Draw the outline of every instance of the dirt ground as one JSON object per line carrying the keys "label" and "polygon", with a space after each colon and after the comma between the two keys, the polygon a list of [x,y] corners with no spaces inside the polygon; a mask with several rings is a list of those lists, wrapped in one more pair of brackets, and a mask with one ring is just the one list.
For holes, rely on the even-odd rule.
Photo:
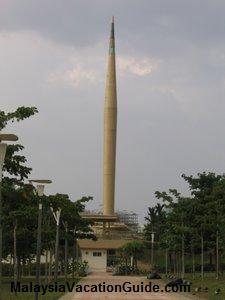
{"label": "dirt ground", "polygon": [[[156,292],[158,293],[150,292],[120,292],[122,293],[116,292],[75,292],[69,293],[64,296],[60,300],[103,300],[139,300],[143,299],[150,300],[183,300],[198,299],[187,293],[168,293],[164,292]],[[82,281],[78,283],[82,285],[86,284],[90,285],[94,284],[97,285],[104,282],[107,285],[123,284],[125,281],[130,282],[135,285],[144,282],[144,284],[148,284],[150,282],[145,277],[121,276],[113,276],[109,273],[93,273],[82,280]],[[160,290],[163,289],[163,283],[159,280],[152,280],[152,284],[157,284],[160,286]]]}

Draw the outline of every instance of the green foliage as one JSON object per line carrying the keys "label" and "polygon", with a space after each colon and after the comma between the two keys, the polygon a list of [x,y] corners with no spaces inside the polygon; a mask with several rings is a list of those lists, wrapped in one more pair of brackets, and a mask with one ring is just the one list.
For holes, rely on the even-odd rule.
{"label": "green foliage", "polygon": [[[23,146],[19,144],[14,144],[16,145],[8,145],[7,148],[5,160],[3,168],[3,171],[6,171],[9,175],[14,176],[14,178],[7,178],[9,177],[4,178],[4,182],[6,181],[10,181],[19,184],[23,180],[28,177],[32,169],[33,168],[28,167],[24,165],[27,161],[25,157],[21,155],[15,154],[25,148]],[[15,177],[18,177],[18,179],[16,178]]]}
{"label": "green foliage", "polygon": [[72,261],[69,265],[69,269],[68,267],[70,273],[74,272],[73,271],[73,269],[76,270],[76,275],[80,277],[83,277],[88,275],[89,265],[88,267],[88,262],[84,260],[85,261],[74,261],[74,264]]}
{"label": "green foliage", "polygon": [[35,237],[37,222],[37,210],[38,200],[36,195],[35,195],[32,187],[28,185],[24,185],[23,187],[16,187],[13,185],[9,185],[4,184],[2,192],[3,198],[3,244],[4,256],[13,255],[13,231],[16,220],[17,230],[17,255],[22,259],[26,259],[31,258],[34,256],[36,249],[36,235]]}
{"label": "green foliage", "polygon": [[[25,156],[16,154],[25,148],[19,144],[8,144],[6,154],[3,170],[4,171],[11,175],[11,178],[4,178],[3,182],[7,181],[16,182],[18,185],[23,180],[28,177],[32,169],[24,165],[27,161]],[[9,123],[19,122],[30,117],[38,112],[37,107],[25,107],[23,106],[18,108],[14,111],[9,113],[5,113],[4,111],[0,111],[0,130],[4,129],[7,125]]]}
{"label": "green foliage", "polygon": [[133,268],[132,267],[129,263],[124,263],[126,262],[122,261],[118,263],[115,267],[113,271],[113,275],[126,275],[126,276],[131,274],[133,272]]}
{"label": "green foliage", "polygon": [[151,241],[151,231],[155,232],[156,247],[160,249],[167,249],[170,254],[176,253],[180,256],[182,249],[182,240],[184,243],[184,251],[195,254],[201,252],[201,236],[203,237],[204,243],[204,251],[212,250],[212,253],[215,253],[216,241],[216,232],[219,236],[219,251],[220,255],[224,253],[225,237],[224,238],[225,224],[225,175],[219,175],[209,172],[198,173],[196,177],[183,175],[182,176],[188,184],[191,194],[189,197],[183,196],[175,189],[171,189],[167,192],[155,192],[156,198],[160,200],[163,204],[158,204],[148,209],[148,213],[144,230],[145,238]]}
{"label": "green foliage", "polygon": [[[96,239],[96,237],[93,233],[91,226],[92,222],[81,218],[80,212],[83,212],[86,203],[92,199],[92,197],[84,197],[74,202],[69,199],[68,195],[64,194],[57,194],[46,197],[46,196],[42,198],[43,208],[43,225],[42,244],[45,249],[52,249],[55,241],[55,221],[53,217],[52,213],[50,209],[52,206],[53,210],[61,209],[60,228],[59,244],[63,247],[67,238],[69,247],[74,247],[74,238],[85,238]],[[67,235],[65,232],[65,224],[67,224]]]}
{"label": "green foliage", "polygon": [[164,204],[162,205],[158,203],[157,204],[157,205],[153,207],[149,207],[148,210],[148,214],[146,218],[145,216],[145,220],[147,221],[146,225],[144,229],[145,237],[146,235],[147,240],[151,240],[151,233],[154,232],[155,236],[156,241],[157,240],[161,237],[165,230],[166,229],[165,226],[163,226],[166,216],[166,214],[164,208],[165,205]]}
{"label": "green foliage", "polygon": [[[13,245],[14,241],[14,234],[16,231],[16,239],[18,266],[20,269],[21,262],[26,263],[34,258],[36,254],[38,210],[38,204],[41,202],[43,206],[42,215],[42,255],[47,250],[54,252],[55,240],[55,221],[51,211],[51,207],[55,210],[61,208],[61,216],[59,236],[60,241],[59,246],[62,253],[66,238],[71,249],[74,245],[74,240],[78,238],[88,238],[97,239],[92,231],[91,226],[92,222],[82,219],[80,213],[84,211],[86,203],[92,199],[92,197],[83,197],[75,202],[70,200],[67,194],[59,194],[39,197],[35,189],[32,185],[23,183],[29,175],[32,169],[26,166],[27,161],[25,156],[18,153],[25,148],[19,144],[9,144],[7,148],[5,160],[3,168],[4,175],[2,186],[2,192],[3,212],[2,216],[3,232],[3,254],[4,258],[14,255]],[[18,107],[15,111],[8,113],[0,110],[0,130],[4,129],[9,123],[19,122],[30,117],[38,112],[35,107]],[[65,234],[65,224],[67,224],[67,234]]]}
{"label": "green foliage", "polygon": [[[143,256],[145,248],[145,245],[140,241],[133,241],[127,243],[118,249],[118,253],[121,259],[119,265],[118,264],[119,271],[117,272],[122,272],[122,270],[123,270],[127,272],[126,275],[130,274],[129,273],[129,266],[128,260],[132,260],[130,259],[133,258],[133,263],[131,267],[132,268],[132,272],[138,273],[137,261]],[[125,264],[125,268],[124,266]]]}
{"label": "green foliage", "polygon": [[[69,199],[68,195],[60,194],[39,197],[36,192],[33,186],[29,184],[20,186],[13,185],[9,183],[5,183],[2,190],[3,196],[3,245],[4,255],[5,259],[9,255],[13,255],[13,232],[16,220],[17,232],[17,255],[20,260],[25,261],[32,260],[36,254],[37,229],[38,211],[38,203],[41,201],[43,205],[42,216],[43,214],[42,233],[42,254],[46,250],[54,250],[55,240],[55,222],[50,208],[62,208],[60,227],[60,247],[63,252],[64,243],[67,238],[69,247],[74,247],[74,238],[89,238],[96,239],[96,238],[91,229],[91,222],[82,219],[80,214],[84,209],[84,203],[93,198],[89,197],[85,197],[74,202]],[[66,222],[68,226],[68,231],[66,235],[64,224]]]}
{"label": "green foliage", "polygon": [[3,111],[0,111],[0,130],[1,130],[6,127],[9,122],[13,122],[17,121],[18,122],[30,117],[31,116],[38,112],[37,108],[35,107],[27,107],[21,106],[23,107],[19,107],[13,112],[7,113]]}
{"label": "green foliage", "polygon": [[144,242],[137,241],[133,241],[126,244],[119,249],[121,252],[126,253],[129,257],[132,256],[135,258],[142,255],[144,251],[145,247],[146,246],[142,243]]}

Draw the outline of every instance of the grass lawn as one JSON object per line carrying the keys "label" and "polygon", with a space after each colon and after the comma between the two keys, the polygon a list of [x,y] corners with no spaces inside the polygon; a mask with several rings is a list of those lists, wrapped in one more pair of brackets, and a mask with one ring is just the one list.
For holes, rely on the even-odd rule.
{"label": "grass lawn", "polygon": [[[195,294],[195,297],[198,299],[219,300],[224,300],[225,298],[225,277],[222,277],[217,280],[215,278],[215,273],[205,273],[205,277],[203,282],[202,280],[199,273],[197,273],[194,280],[192,278],[192,274],[187,274],[184,278],[192,282],[191,290],[191,294]],[[196,287],[208,287],[209,291],[207,292],[196,292],[194,291]],[[219,288],[221,291],[220,295],[215,295],[215,290]],[[168,279],[165,280],[168,281]]]}
{"label": "grass lawn", "polygon": [[[17,295],[14,294],[16,293],[11,292],[11,284],[12,278],[3,278],[3,286],[2,299],[7,300],[33,300],[34,298],[34,293],[27,292],[23,292],[17,293]],[[66,293],[60,292],[48,292],[44,295],[41,295],[41,292],[39,295],[39,300],[56,300],[63,296]],[[35,283],[35,279],[33,276],[32,278],[26,277],[28,278],[23,278],[21,281],[21,285],[23,284],[27,284],[31,282]],[[62,284],[66,284],[64,278],[58,278],[58,285]],[[70,277],[67,281],[71,285],[73,281]],[[79,280],[79,278],[75,278],[74,282],[77,283]],[[44,279],[43,279],[41,284],[45,284]],[[54,281],[50,283],[53,285]]]}

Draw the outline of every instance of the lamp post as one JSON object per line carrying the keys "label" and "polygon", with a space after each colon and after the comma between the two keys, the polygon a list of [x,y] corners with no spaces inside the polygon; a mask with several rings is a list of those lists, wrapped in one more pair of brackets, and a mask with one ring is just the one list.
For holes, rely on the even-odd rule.
{"label": "lamp post", "polygon": [[[42,206],[41,199],[39,199],[38,221],[37,238],[37,244],[36,263],[36,284],[39,285],[40,285],[40,267],[41,249],[41,235],[42,217]],[[32,184],[33,182],[37,184],[36,189],[38,196],[41,197],[44,195],[44,190],[45,184],[49,184],[53,182],[50,180],[41,179],[39,180],[30,180],[28,181]],[[35,300],[38,300],[38,292],[35,292]]]}
{"label": "lamp post", "polygon": [[151,234],[151,247],[152,245],[151,250],[151,263],[152,273],[154,270],[154,266],[153,268],[154,262],[154,238],[155,232],[152,231]]}
{"label": "lamp post", "polygon": [[2,141],[17,141],[18,139],[17,135],[11,134],[0,133],[0,298],[1,300],[2,282],[2,176],[3,166],[5,158],[6,151],[7,147],[7,144],[6,143],[2,143]]}
{"label": "lamp post", "polygon": [[56,222],[56,234],[55,251],[55,262],[54,277],[54,281],[57,282],[58,274],[58,260],[59,252],[58,254],[59,246],[59,226],[60,222],[61,208],[58,208],[55,212],[51,206],[51,210],[53,214],[54,218]]}

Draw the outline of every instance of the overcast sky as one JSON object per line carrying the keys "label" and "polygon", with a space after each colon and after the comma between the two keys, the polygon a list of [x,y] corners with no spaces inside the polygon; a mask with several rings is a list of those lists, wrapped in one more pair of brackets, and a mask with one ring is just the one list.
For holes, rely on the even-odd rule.
{"label": "overcast sky", "polygon": [[142,220],[148,206],[155,204],[154,190],[166,190],[171,187],[187,192],[187,186],[181,178],[182,172],[189,175],[204,171],[223,173],[225,169],[225,6],[225,0],[113,0],[65,0],[0,0],[0,96],[1,110],[9,111],[23,105],[38,107],[39,114],[19,124],[9,125],[8,130],[18,134],[21,142],[25,147],[24,153],[33,169],[32,178],[50,178],[54,183],[46,189],[47,193],[68,193],[74,201],[84,195],[90,195],[94,197],[90,207],[98,209],[102,202],[103,130],[103,114],[104,92],[109,33],[111,16],[115,15],[118,98],[117,168],[116,173],[116,208],[132,210],[138,213]]}

